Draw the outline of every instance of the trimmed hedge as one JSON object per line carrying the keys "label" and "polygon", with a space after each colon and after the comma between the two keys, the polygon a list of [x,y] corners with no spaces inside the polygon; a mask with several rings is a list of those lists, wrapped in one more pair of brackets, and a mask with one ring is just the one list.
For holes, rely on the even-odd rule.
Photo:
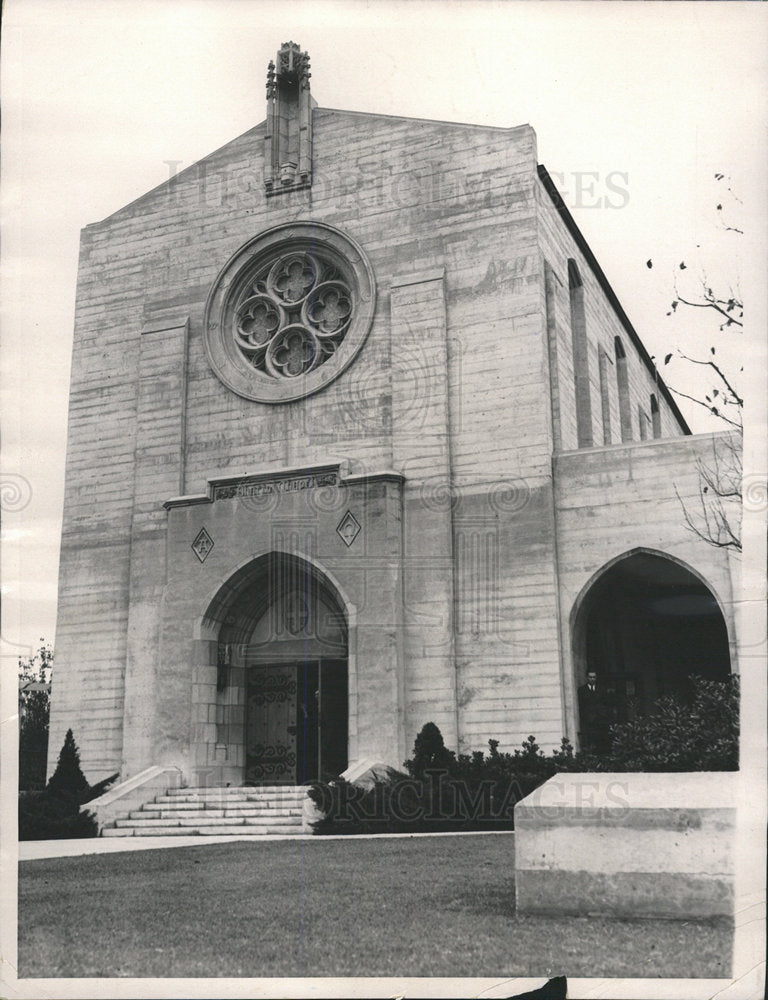
{"label": "trimmed hedge", "polygon": [[651,715],[611,728],[612,750],[606,757],[575,751],[565,738],[559,749],[546,756],[532,735],[513,753],[498,753],[498,740],[489,740],[489,750],[457,755],[446,747],[439,729],[434,723],[427,723],[415,739],[413,757],[404,763],[407,773],[393,771],[367,789],[338,779],[328,783],[317,783],[309,789],[310,797],[324,815],[312,825],[314,834],[341,834],[514,829],[514,804],[558,772],[738,770],[739,702],[738,678],[733,676],[723,683],[691,677],[691,695],[687,700],[668,696],[658,700]]}
{"label": "trimmed hedge", "polygon": [[444,746],[442,735],[434,723],[428,723],[416,739],[413,758],[404,763],[408,773],[391,771],[386,779],[376,781],[366,788],[351,784],[340,778],[328,783],[317,783],[309,789],[310,797],[324,816],[313,824],[313,833],[335,834],[426,832],[444,832],[474,830],[510,830],[514,828],[514,805],[556,772],[558,761],[573,751],[566,745],[550,757],[544,755],[532,736],[514,754],[498,754],[498,741],[490,740],[488,756],[481,751],[458,757]]}
{"label": "trimmed hedge", "polygon": [[515,803],[533,790],[542,781],[537,777],[524,775],[494,781],[485,780],[471,784],[451,777],[444,771],[435,770],[421,780],[393,771],[387,780],[377,781],[368,789],[340,780],[310,786],[309,795],[325,816],[313,824],[313,832],[317,834],[444,832],[468,830],[512,830],[514,823],[513,808]]}

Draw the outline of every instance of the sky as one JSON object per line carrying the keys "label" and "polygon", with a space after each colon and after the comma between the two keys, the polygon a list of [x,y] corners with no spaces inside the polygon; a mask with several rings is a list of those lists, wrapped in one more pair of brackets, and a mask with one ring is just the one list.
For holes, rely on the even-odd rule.
{"label": "sky", "polygon": [[[123,206],[263,120],[266,67],[283,41],[296,40],[311,56],[313,97],[324,107],[507,127],[529,122],[537,132],[539,159],[548,169],[650,354],[660,359],[675,348],[703,356],[718,326],[696,309],[667,316],[678,278],[681,292],[693,292],[702,273],[716,288],[759,289],[752,302],[752,328],[765,330],[764,266],[768,20],[764,3],[530,2],[359,2],[224,0],[5,0],[0,68],[3,106],[2,213],[2,649],[4,663],[27,655],[41,638],[53,643],[66,440],[67,400],[80,229]],[[764,394],[765,341],[747,334],[722,348],[733,373],[749,358],[739,387],[755,401]],[[668,382],[694,395],[702,389],[698,368],[675,362],[662,372]],[[705,413],[682,400],[680,407],[695,433],[717,428]],[[723,230],[722,221],[746,231],[744,236]]]}

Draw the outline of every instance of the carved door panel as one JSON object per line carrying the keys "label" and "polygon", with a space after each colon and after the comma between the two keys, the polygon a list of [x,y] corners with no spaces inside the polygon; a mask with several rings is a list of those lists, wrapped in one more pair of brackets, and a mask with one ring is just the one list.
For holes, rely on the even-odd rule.
{"label": "carved door panel", "polygon": [[269,784],[296,783],[297,747],[297,679],[295,665],[256,666],[247,671],[246,696],[246,759],[245,782]]}

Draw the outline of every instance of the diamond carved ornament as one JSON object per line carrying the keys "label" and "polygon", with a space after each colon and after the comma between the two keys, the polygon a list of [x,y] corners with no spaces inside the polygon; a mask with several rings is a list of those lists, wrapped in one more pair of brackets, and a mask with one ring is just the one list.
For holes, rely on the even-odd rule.
{"label": "diamond carved ornament", "polygon": [[204,563],[205,560],[214,546],[214,541],[203,526],[196,536],[191,546],[200,563]]}
{"label": "diamond carved ornament", "polygon": [[361,526],[352,513],[348,509],[336,529],[337,532],[346,546],[350,547],[357,537],[361,530]]}

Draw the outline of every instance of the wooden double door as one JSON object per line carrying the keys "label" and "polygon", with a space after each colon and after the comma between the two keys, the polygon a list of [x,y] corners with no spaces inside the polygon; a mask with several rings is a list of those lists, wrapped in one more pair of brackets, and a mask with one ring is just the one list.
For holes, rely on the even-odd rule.
{"label": "wooden double door", "polygon": [[348,684],[346,660],[320,658],[312,660],[257,664],[246,669],[245,784],[301,784],[337,776],[347,768],[348,718]]}

